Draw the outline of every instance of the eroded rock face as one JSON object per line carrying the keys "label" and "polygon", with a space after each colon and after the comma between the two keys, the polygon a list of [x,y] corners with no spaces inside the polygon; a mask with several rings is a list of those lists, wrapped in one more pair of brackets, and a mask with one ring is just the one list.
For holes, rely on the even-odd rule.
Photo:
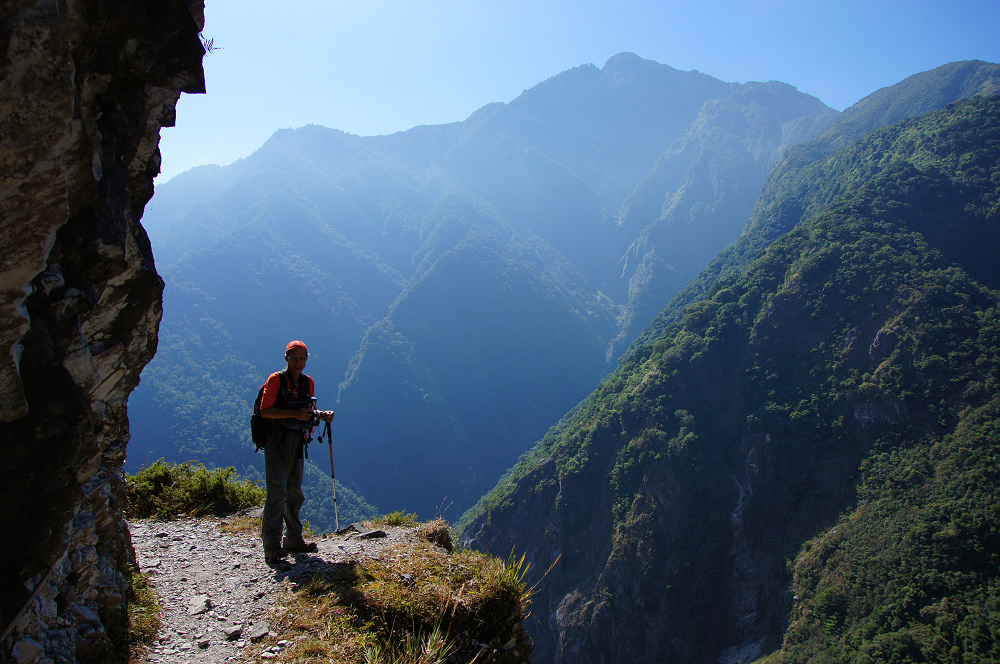
{"label": "eroded rock face", "polygon": [[0,11],[0,455],[0,510],[3,540],[0,561],[0,624],[7,637],[0,646],[0,659],[76,661],[104,659],[109,655],[110,633],[124,625],[125,570],[134,556],[120,508],[124,488],[120,472],[128,439],[126,400],[155,350],[163,284],[155,270],[149,241],[139,221],[159,168],[159,128],[173,125],[175,104],[181,92],[203,92],[202,0],[5,0]]}

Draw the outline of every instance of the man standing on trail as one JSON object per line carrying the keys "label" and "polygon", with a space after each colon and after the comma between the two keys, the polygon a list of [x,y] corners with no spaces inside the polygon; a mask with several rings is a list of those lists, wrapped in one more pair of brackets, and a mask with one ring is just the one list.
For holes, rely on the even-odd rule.
{"label": "man standing on trail", "polygon": [[313,552],[317,550],[315,542],[304,542],[299,512],[304,501],[302,486],[305,446],[312,429],[320,419],[331,422],[334,417],[334,411],[315,411],[315,386],[312,378],[303,372],[308,356],[307,346],[298,339],[288,343],[285,353],[286,369],[270,375],[263,389],[260,406],[260,416],[274,421],[273,431],[268,434],[265,449],[266,497],[262,518],[262,540],[265,558],[269,561],[283,559],[290,552]]}

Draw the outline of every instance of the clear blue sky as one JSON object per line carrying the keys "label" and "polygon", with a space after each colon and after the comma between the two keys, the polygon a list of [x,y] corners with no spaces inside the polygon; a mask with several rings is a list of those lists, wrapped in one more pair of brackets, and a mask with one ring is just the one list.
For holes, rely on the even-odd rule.
{"label": "clear blue sky", "polygon": [[163,166],[158,183],[199,164],[227,164],[250,154],[278,129],[317,124],[361,135],[387,134],[415,126],[460,121],[488,102],[509,102],[526,89],[569,68],[588,63],[601,67],[607,59],[623,50],[683,70],[695,69],[728,82],[781,80],[841,111],[873,91],[951,61],[974,59],[1000,62],[1000,0],[534,0],[297,0],[287,3],[259,0],[207,0],[205,35],[219,49],[204,58],[208,94],[181,96],[175,127],[161,131]]}

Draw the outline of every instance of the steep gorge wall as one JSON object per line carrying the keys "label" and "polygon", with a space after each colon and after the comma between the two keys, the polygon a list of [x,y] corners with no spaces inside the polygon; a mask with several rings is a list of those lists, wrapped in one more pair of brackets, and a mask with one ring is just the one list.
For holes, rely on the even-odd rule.
{"label": "steep gorge wall", "polygon": [[163,284],[154,268],[149,241],[139,222],[160,165],[159,128],[172,125],[180,92],[203,92],[202,0],[5,0],[0,15],[0,451],[0,511],[4,541],[0,558],[0,659],[15,661],[82,661],[107,659],[114,630],[123,625],[126,582],[123,573],[134,556],[121,509],[123,490],[121,469],[129,436],[125,401],[155,350]]}

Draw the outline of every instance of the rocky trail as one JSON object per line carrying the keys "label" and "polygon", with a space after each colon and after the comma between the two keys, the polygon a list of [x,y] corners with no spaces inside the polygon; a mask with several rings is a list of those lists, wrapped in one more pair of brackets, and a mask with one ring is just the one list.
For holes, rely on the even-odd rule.
{"label": "rocky trail", "polygon": [[268,619],[280,610],[281,598],[297,585],[307,582],[317,574],[335,573],[337,568],[370,558],[408,538],[411,529],[400,528],[369,530],[355,524],[342,534],[329,534],[317,539],[318,553],[293,554],[279,563],[265,563],[258,533],[225,530],[227,519],[191,518],[170,521],[142,520],[130,522],[131,535],[140,571],[149,574],[161,604],[161,626],[156,643],[147,652],[147,661],[153,664],[211,663],[276,659],[290,643],[272,630]]}

